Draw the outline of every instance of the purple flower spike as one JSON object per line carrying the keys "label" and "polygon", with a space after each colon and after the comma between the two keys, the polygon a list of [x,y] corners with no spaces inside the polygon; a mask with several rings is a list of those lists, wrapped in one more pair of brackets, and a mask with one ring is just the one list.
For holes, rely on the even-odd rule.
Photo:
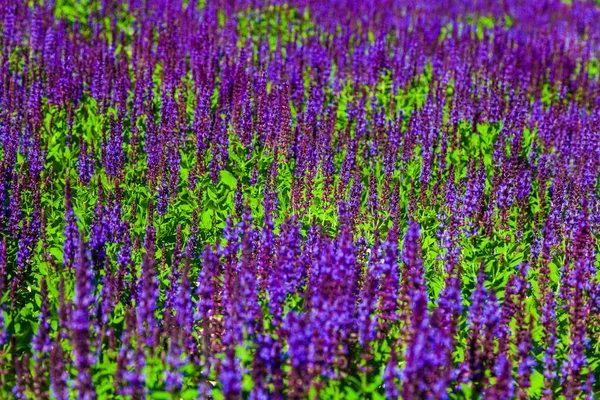
{"label": "purple flower spike", "polygon": [[65,266],[73,267],[75,260],[75,256],[77,252],[78,235],[79,235],[75,217],[73,209],[71,188],[69,176],[67,176],[65,184],[65,218],[66,222],[65,231],[65,239],[63,247],[64,261]]}
{"label": "purple flower spike", "polygon": [[90,267],[90,258],[84,239],[80,233],[78,245],[78,250],[75,271],[76,282],[75,287],[75,296],[73,302],[74,307],[70,323],[72,334],[71,340],[73,345],[74,363],[77,373],[75,383],[75,387],[79,398],[87,400],[96,398],[96,394],[92,380],[91,369],[94,362],[94,358],[91,347],[91,337],[90,324],[91,320],[90,311],[90,307],[94,301],[93,293],[91,285],[93,280],[92,270]]}

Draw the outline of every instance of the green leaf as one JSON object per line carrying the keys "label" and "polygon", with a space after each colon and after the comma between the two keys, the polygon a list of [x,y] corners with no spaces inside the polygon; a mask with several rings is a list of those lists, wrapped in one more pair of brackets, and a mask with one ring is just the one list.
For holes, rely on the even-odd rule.
{"label": "green leaf", "polygon": [[197,399],[199,393],[197,389],[187,389],[180,394],[181,399],[186,400]]}
{"label": "green leaf", "polygon": [[230,189],[235,189],[237,185],[237,179],[229,172],[230,171],[224,170],[220,172],[221,176],[221,182],[230,187]]}
{"label": "green leaf", "polygon": [[345,398],[349,400],[359,399],[360,398],[360,394],[351,388],[347,387],[345,388],[346,394]]}
{"label": "green leaf", "polygon": [[214,387],[212,391],[212,395],[214,399],[215,400],[220,400],[224,399],[223,393],[222,392],[220,388],[216,387]]}
{"label": "green leaf", "polygon": [[541,391],[545,384],[544,383],[544,377],[539,371],[535,370],[532,375],[531,378],[531,386],[529,390],[529,395],[531,398],[535,398],[541,394]]}
{"label": "green leaf", "polygon": [[168,400],[172,399],[172,397],[171,393],[164,391],[156,391],[149,394],[152,399]]}

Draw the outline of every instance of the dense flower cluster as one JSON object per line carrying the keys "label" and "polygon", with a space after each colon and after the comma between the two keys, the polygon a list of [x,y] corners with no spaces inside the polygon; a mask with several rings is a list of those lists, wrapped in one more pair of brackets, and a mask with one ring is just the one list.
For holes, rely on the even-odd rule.
{"label": "dense flower cluster", "polygon": [[214,0],[98,0],[30,1],[0,0],[0,398],[26,399],[167,398],[400,398],[409,399],[482,398],[593,398],[600,359],[600,285],[598,278],[600,127],[600,8],[592,1],[426,1]]}

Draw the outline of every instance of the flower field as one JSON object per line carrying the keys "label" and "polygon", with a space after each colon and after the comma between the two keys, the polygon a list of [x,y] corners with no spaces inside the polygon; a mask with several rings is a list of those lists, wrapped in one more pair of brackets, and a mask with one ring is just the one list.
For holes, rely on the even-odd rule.
{"label": "flower field", "polygon": [[600,396],[600,184],[600,6],[593,1],[453,0],[237,0],[0,0],[0,399],[565,399],[591,399]]}

